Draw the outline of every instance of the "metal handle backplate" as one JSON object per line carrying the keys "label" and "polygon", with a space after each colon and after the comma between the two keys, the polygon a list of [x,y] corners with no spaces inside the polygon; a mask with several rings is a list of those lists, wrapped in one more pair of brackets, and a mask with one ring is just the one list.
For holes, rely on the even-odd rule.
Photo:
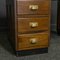
{"label": "metal handle backplate", "polygon": [[30,27],[34,28],[38,27],[38,22],[30,22],[29,25]]}
{"label": "metal handle backplate", "polygon": [[29,5],[29,9],[34,11],[37,10],[38,10],[38,5]]}
{"label": "metal handle backplate", "polygon": [[37,43],[37,39],[35,38],[31,38],[30,41],[31,44],[36,44]]}

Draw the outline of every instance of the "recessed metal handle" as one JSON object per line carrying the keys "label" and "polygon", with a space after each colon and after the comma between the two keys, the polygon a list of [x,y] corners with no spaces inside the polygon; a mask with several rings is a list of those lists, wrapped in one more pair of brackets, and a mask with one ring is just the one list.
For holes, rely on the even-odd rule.
{"label": "recessed metal handle", "polygon": [[38,22],[31,22],[30,21],[29,26],[33,28],[38,27]]}
{"label": "recessed metal handle", "polygon": [[29,9],[33,11],[38,10],[38,5],[29,5]]}

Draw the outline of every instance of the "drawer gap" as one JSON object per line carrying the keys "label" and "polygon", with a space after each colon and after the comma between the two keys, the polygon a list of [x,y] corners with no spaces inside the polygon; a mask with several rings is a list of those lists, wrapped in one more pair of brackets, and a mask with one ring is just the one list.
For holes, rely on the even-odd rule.
{"label": "drawer gap", "polygon": [[48,14],[44,15],[40,15],[32,14],[16,14],[17,18],[38,18],[45,17],[49,17],[49,15]]}
{"label": "drawer gap", "polygon": [[25,32],[18,32],[19,36],[21,34],[30,34],[33,33],[31,34],[37,33],[41,33],[49,30],[37,30],[39,31],[35,31]]}

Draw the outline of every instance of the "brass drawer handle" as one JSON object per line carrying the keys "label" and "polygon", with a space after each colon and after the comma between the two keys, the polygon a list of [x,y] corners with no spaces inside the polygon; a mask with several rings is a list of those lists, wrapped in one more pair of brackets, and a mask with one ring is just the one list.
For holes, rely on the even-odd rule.
{"label": "brass drawer handle", "polygon": [[38,10],[38,5],[29,5],[29,9],[33,11],[34,11]]}
{"label": "brass drawer handle", "polygon": [[31,44],[36,44],[37,42],[37,38],[31,38],[30,41]]}
{"label": "brass drawer handle", "polygon": [[30,21],[29,26],[33,28],[38,27],[38,22],[31,22]]}

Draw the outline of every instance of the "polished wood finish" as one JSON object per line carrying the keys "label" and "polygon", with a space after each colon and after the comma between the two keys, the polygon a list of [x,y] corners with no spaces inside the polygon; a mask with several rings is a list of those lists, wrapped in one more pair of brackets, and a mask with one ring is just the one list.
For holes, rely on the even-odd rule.
{"label": "polished wood finish", "polygon": [[[36,31],[48,30],[49,28],[49,20],[48,19],[50,18],[46,17],[42,18],[43,17],[39,18],[17,18],[18,24],[18,33],[30,32],[33,31],[31,32]],[[34,23],[39,24],[37,26],[33,27],[32,27]],[[32,23],[32,26],[30,26],[30,23]]]}
{"label": "polished wood finish", "polygon": [[[33,14],[44,15],[48,15],[49,13],[49,1],[47,0],[43,0],[41,1],[17,1],[17,14]],[[28,7],[31,5],[37,5],[38,7],[38,9],[36,10],[32,10]]]}
{"label": "polished wood finish", "polygon": [[[24,50],[29,49],[40,48],[40,46],[48,46],[48,32],[43,32],[41,33],[29,34],[18,35],[18,50]],[[31,38],[32,40],[35,39],[37,41],[35,43],[31,43]]]}
{"label": "polished wood finish", "polygon": [[[36,52],[43,48],[45,49],[46,47],[48,49],[49,45],[50,33],[50,19],[51,13],[50,15],[51,9],[50,11],[51,7],[51,1],[49,0],[11,0],[11,4],[10,5],[10,1],[6,0],[8,1],[6,7],[7,5],[7,13],[9,24],[8,22],[9,27],[8,36],[11,38],[9,38],[12,43],[16,53],[16,55],[21,54],[19,55],[23,55],[23,51],[25,54],[27,50],[27,52],[31,50],[31,53],[38,53]],[[47,50],[43,50],[46,51],[47,51]],[[41,53],[40,51],[39,53]]]}

